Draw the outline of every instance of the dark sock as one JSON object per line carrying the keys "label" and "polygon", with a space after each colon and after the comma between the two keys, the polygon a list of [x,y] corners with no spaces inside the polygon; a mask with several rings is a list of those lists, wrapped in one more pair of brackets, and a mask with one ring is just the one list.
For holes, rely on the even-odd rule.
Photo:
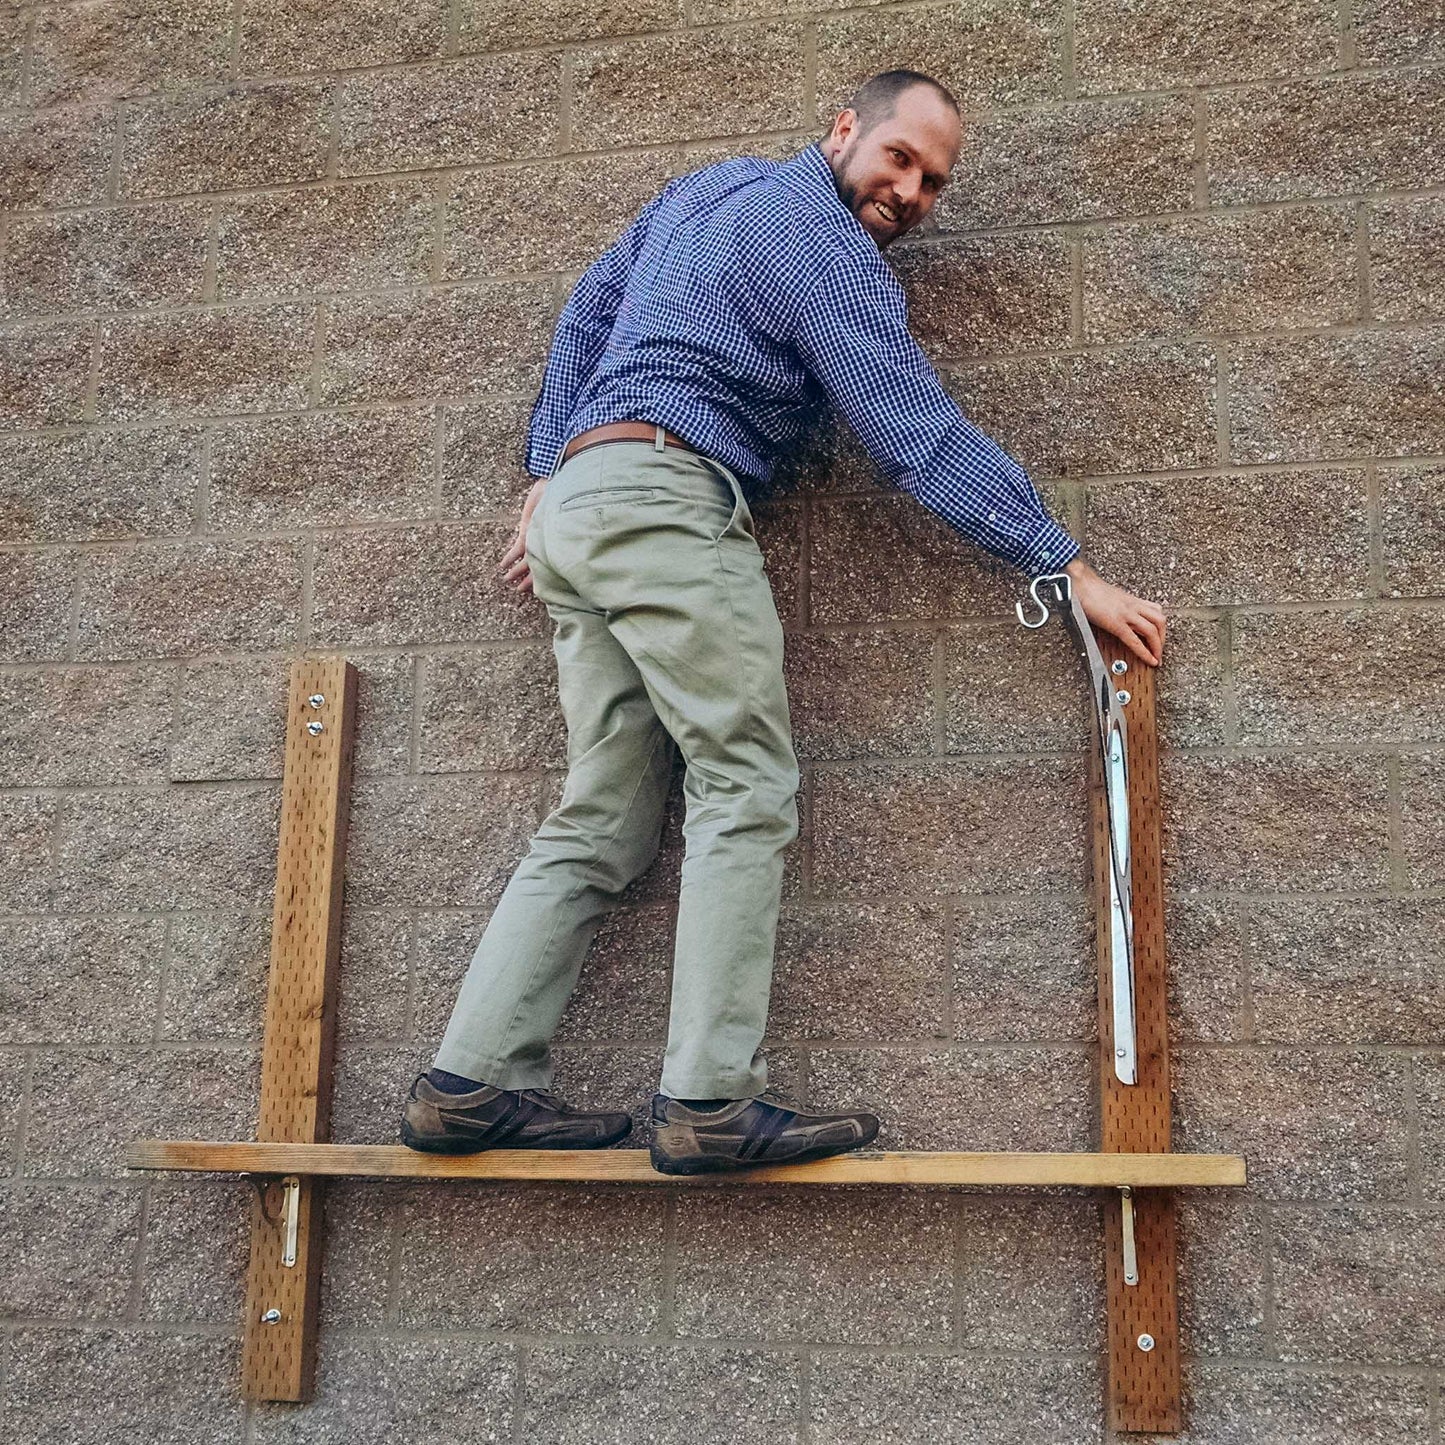
{"label": "dark sock", "polygon": [[451,1094],[462,1094],[472,1092],[487,1087],[484,1083],[476,1081],[439,1069],[433,1068],[427,1072],[428,1082],[441,1091]]}
{"label": "dark sock", "polygon": [[716,1112],[735,1102],[736,1100],[726,1099],[706,1099],[702,1100],[682,1099],[676,1100],[691,1110],[702,1112]]}

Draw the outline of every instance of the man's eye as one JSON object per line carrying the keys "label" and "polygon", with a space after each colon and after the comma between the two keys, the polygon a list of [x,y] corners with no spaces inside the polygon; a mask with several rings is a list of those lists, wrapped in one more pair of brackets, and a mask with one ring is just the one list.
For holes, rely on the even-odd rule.
{"label": "man's eye", "polygon": [[901,165],[907,164],[907,158],[901,151],[893,150],[892,154],[894,159]]}

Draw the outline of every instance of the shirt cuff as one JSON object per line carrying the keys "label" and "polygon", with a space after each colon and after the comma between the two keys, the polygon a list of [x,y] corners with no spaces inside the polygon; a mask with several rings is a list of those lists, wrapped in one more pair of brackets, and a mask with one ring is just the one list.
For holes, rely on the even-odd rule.
{"label": "shirt cuff", "polygon": [[1082,550],[1071,535],[1051,519],[1045,518],[1019,548],[1015,559],[1018,566],[1030,577],[1058,573]]}
{"label": "shirt cuff", "polygon": [[534,477],[549,477],[555,469],[562,447],[562,442],[558,439],[543,439],[536,436],[528,439],[524,463],[525,470]]}

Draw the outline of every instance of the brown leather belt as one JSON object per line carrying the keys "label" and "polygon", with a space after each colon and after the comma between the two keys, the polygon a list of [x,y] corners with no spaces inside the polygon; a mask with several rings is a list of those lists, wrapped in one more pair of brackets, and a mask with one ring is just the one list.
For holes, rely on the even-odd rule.
{"label": "brown leather belt", "polygon": [[[644,422],[623,421],[603,425],[586,431],[571,439],[564,449],[562,456],[566,460],[592,447],[618,441],[641,441],[654,442],[657,429],[656,424]],[[695,450],[681,438],[669,432],[664,432],[665,445],[689,451]]]}

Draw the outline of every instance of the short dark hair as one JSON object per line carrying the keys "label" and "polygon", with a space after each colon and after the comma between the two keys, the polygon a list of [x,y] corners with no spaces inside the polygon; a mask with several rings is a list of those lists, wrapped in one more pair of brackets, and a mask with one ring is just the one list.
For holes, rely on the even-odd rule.
{"label": "short dark hair", "polygon": [[899,98],[908,91],[920,86],[930,89],[961,118],[961,108],[955,96],[942,84],[928,75],[908,69],[895,69],[869,77],[855,92],[845,106],[857,114],[860,133],[866,133],[895,113]]}

